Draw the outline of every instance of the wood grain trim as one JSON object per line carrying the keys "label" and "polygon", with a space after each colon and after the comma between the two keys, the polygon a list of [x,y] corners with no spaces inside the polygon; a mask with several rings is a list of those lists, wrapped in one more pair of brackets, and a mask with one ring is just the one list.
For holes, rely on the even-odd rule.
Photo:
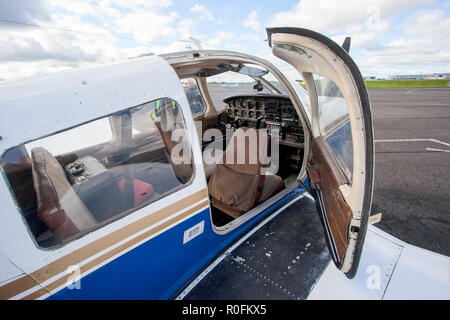
{"label": "wood grain trim", "polygon": [[[144,217],[116,231],[90,243],[78,249],[31,273],[0,287],[0,297],[3,299],[8,299],[15,296],[20,293],[30,289],[37,285],[38,283],[42,283],[59,274],[66,271],[68,266],[77,264],[123,240],[161,220],[168,217],[173,214],[206,198],[208,194],[206,188],[195,193],[166,207]],[[202,206],[206,205],[209,201],[205,201],[197,206],[174,218],[144,233],[145,234],[153,230],[157,230],[161,226],[166,226],[177,221],[190,214]],[[87,264],[88,265],[104,256],[110,252],[95,259]],[[90,266],[88,270],[102,262],[99,262],[94,265]],[[47,288],[54,288],[51,283]],[[129,243],[135,239],[132,239],[126,243]],[[117,248],[124,247],[122,245]]]}
{"label": "wood grain trim", "polygon": [[352,210],[345,201],[338,186],[348,183],[345,177],[341,172],[322,137],[317,137],[313,139],[313,157],[311,163],[319,172],[321,181],[317,184],[320,186],[327,218],[337,249],[340,261],[344,261],[344,257],[348,246],[348,227],[352,218]]}

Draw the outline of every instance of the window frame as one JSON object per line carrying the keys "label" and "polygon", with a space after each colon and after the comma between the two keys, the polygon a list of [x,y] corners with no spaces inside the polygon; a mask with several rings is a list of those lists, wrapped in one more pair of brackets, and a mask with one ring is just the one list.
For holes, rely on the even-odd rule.
{"label": "window frame", "polygon": [[[30,143],[56,135],[102,119],[108,118],[112,135],[110,142],[116,139],[115,127],[111,122],[111,116],[120,114],[128,110],[142,106],[163,99],[169,99],[175,102],[181,113],[181,118],[183,122],[184,130],[188,133],[188,127],[186,121],[185,113],[181,105],[176,99],[165,96],[161,97],[136,105],[110,113],[101,116],[45,135],[31,140],[28,140],[5,150],[0,156],[0,171],[2,176],[9,191],[9,194],[14,203],[21,220],[25,227],[31,240],[37,249],[44,252],[51,252],[59,250],[91,233],[101,230],[109,225],[135,213],[146,207],[155,203],[171,195],[192,185],[196,177],[196,168],[194,158],[193,142],[189,140],[189,134],[186,134],[185,136],[189,145],[192,167],[192,173],[189,180],[157,196],[153,201],[145,202],[100,222],[93,226],[61,240],[57,244],[46,247],[40,245],[30,226],[25,217],[24,212],[16,197],[14,191],[4,167],[5,163],[3,159],[5,155],[12,150]],[[103,145],[109,142],[105,142],[100,145]]]}

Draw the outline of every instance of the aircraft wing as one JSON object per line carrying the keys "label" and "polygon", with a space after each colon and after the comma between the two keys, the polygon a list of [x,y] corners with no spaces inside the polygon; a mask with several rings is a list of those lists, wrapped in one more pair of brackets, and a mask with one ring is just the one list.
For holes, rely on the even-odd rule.
{"label": "aircraft wing", "polygon": [[308,297],[312,300],[321,299],[369,299],[402,300],[429,299],[433,300],[450,299],[450,286],[449,282],[450,270],[450,258],[406,243],[371,225],[368,229],[358,271],[354,279],[349,279],[331,264],[327,267]]}

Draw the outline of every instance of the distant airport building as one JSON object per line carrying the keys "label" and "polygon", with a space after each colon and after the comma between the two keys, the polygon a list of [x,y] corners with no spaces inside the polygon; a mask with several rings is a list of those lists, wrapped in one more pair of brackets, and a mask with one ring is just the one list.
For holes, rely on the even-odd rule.
{"label": "distant airport building", "polygon": [[450,79],[450,73],[442,73],[438,74],[433,74],[429,75],[428,79]]}
{"label": "distant airport building", "polygon": [[364,76],[363,79],[366,80],[385,80],[387,79],[383,77],[369,76]]}
{"label": "distant airport building", "polygon": [[432,74],[426,74],[406,75],[393,75],[388,77],[388,79],[393,80],[411,80],[430,79],[450,79],[450,73],[434,73]]}
{"label": "distant airport building", "polygon": [[426,79],[427,77],[427,75],[421,74],[418,74],[414,75],[393,75],[388,77],[388,79],[393,80],[413,80]]}

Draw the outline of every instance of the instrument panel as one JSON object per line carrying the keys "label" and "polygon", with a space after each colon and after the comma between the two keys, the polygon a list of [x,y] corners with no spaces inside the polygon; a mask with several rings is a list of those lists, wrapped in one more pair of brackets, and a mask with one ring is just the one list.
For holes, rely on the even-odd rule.
{"label": "instrument panel", "polygon": [[259,117],[263,115],[263,108],[264,102],[257,99],[256,101],[252,99],[240,98],[242,99],[231,100],[227,103],[226,110],[228,116],[233,118],[237,116],[243,119],[254,120],[258,119]]}
{"label": "instrument panel", "polygon": [[251,127],[267,128],[269,134],[273,134],[277,129],[280,139],[280,143],[297,147],[303,146],[304,141],[303,130],[296,111],[287,95],[267,94],[269,95],[254,94],[256,95],[240,95],[228,97],[223,101],[226,103],[225,110],[227,117],[227,122],[232,125],[244,126]]}

